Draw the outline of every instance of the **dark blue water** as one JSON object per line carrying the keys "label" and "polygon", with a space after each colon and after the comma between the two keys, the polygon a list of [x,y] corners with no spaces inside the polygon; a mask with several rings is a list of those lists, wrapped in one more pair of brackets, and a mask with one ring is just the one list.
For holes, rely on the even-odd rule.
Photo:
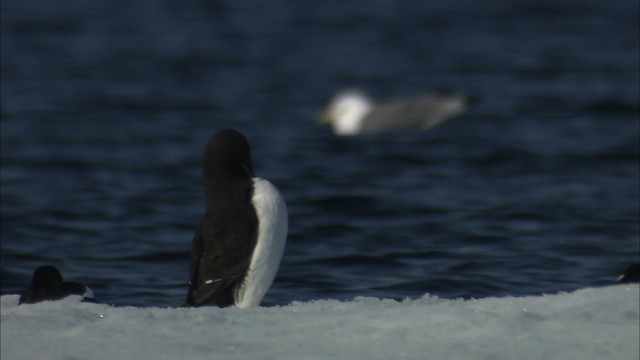
{"label": "dark blue water", "polygon": [[[384,1],[239,1],[153,0],[136,1],[2,1],[1,102],[1,261],[2,294],[26,288],[35,267],[45,264],[59,266],[65,278],[85,282],[105,303],[168,306],[182,304],[186,293],[191,239],[204,211],[200,174],[201,152],[207,139],[224,126],[241,130],[252,143],[256,173],[277,185],[289,205],[291,233],[279,273],[265,300],[266,305],[321,298],[349,299],[359,295],[399,298],[420,296],[426,292],[446,298],[537,294],[610,284],[627,264],[638,261],[640,248],[639,42],[637,1],[502,0]],[[464,115],[429,132],[391,134],[358,138],[339,138],[315,121],[332,94],[345,87],[359,87],[379,97],[402,97],[440,88],[480,95],[484,99]]]}

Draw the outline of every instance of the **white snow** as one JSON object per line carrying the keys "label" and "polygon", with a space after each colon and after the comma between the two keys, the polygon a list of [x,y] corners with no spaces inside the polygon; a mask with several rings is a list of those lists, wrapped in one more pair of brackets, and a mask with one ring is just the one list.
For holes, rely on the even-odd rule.
{"label": "white snow", "polygon": [[419,299],[408,299],[401,302],[375,298],[357,298],[352,301],[322,300],[293,303],[283,307],[231,308],[153,308],[115,307],[103,304],[81,303],[78,297],[70,297],[61,301],[17,306],[18,295],[1,296],[1,319],[0,356],[3,360],[72,359],[320,359],[585,359],[640,359],[640,298],[638,284],[583,289],[570,293],[522,297],[487,298],[475,300],[445,300],[426,295]]}

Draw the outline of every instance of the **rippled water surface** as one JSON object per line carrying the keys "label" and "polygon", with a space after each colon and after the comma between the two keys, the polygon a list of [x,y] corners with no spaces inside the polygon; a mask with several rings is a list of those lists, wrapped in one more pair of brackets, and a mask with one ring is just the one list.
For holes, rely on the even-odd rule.
{"label": "rippled water surface", "polygon": [[[34,268],[45,263],[58,266],[66,278],[88,283],[102,301],[115,304],[173,306],[185,300],[191,237],[205,210],[200,177],[201,152],[208,137],[223,127],[233,127],[245,133],[252,145],[255,173],[274,182],[287,200],[290,214],[290,235],[280,271],[264,302],[272,305],[319,298],[348,299],[358,295],[399,298],[420,296],[426,292],[447,298],[537,294],[611,283],[626,265],[639,259],[639,87],[638,4],[636,0],[602,1],[326,1],[314,4],[292,1],[131,1],[2,1],[1,203],[2,293],[15,292],[27,286]],[[333,93],[345,87],[359,87],[381,98],[410,96],[431,90],[454,90],[482,97],[468,113],[429,132],[338,138],[316,120]]]}

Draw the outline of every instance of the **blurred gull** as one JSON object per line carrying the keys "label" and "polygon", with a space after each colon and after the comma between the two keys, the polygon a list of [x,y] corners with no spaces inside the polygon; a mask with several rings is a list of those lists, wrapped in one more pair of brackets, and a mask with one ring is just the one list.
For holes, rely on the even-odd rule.
{"label": "blurred gull", "polygon": [[331,124],[335,134],[344,136],[406,130],[428,130],[449,119],[465,112],[469,103],[474,99],[458,94],[428,94],[413,99],[401,100],[395,100],[376,104],[365,94],[356,90],[344,90],[335,95],[323,116],[323,122]]}

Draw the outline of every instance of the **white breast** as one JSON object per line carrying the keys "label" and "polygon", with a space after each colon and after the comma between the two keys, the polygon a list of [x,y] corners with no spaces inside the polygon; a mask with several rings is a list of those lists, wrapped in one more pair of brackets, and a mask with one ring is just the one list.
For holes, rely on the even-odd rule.
{"label": "white breast", "polygon": [[256,210],[259,223],[257,243],[253,253],[248,271],[236,297],[235,305],[240,308],[258,306],[275,278],[285,246],[288,228],[288,216],[285,201],[278,191],[269,181],[259,178],[253,178],[254,190],[252,202]]}

